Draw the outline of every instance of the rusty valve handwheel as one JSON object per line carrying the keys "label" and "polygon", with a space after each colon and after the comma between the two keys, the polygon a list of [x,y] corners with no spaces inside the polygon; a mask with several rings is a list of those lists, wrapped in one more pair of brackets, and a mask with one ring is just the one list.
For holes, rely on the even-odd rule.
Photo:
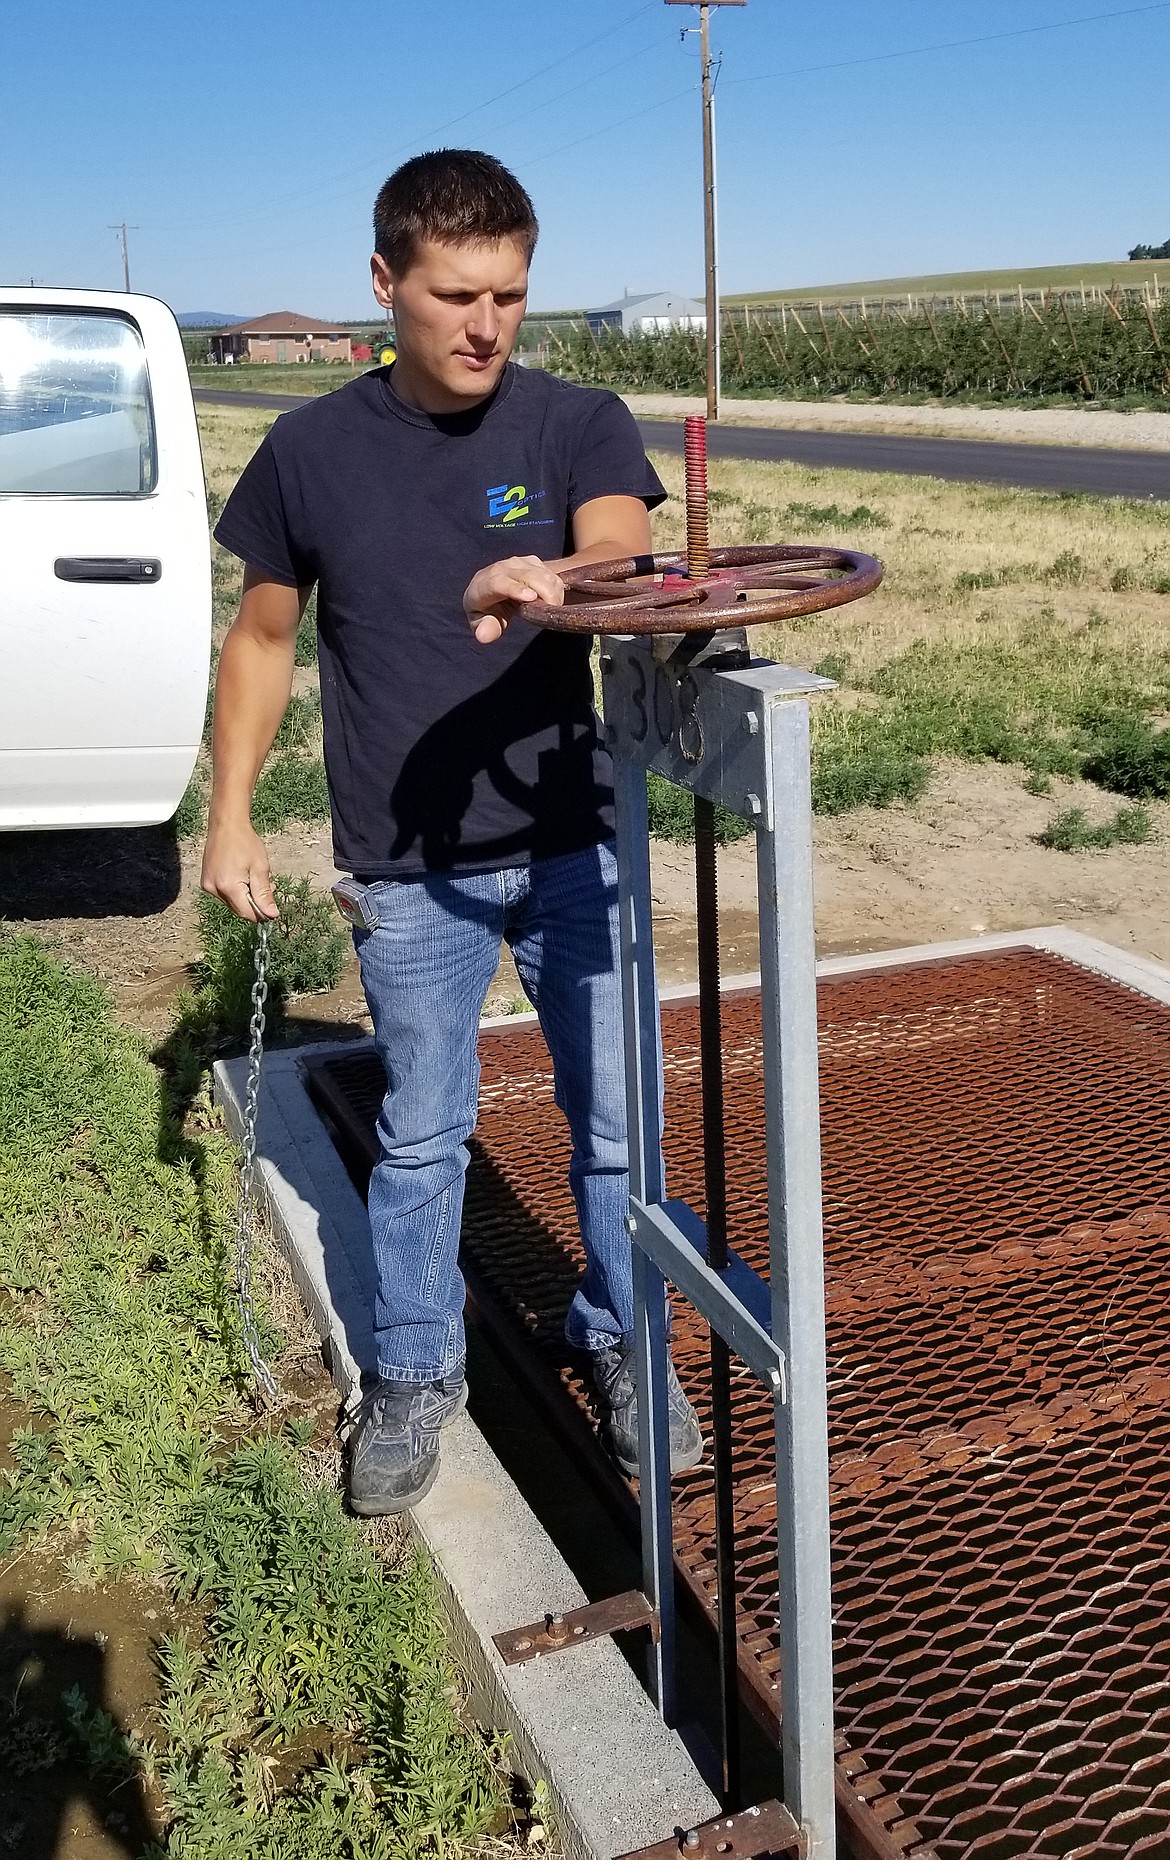
{"label": "rusty valve handwheel", "polygon": [[709,574],[704,579],[687,579],[687,555],[682,552],[596,563],[563,574],[566,596],[563,606],[538,601],[519,606],[517,616],[546,629],[580,633],[645,634],[712,631],[813,613],[856,600],[878,587],[884,570],[876,558],[856,552],[822,547],[761,545],[711,549]]}

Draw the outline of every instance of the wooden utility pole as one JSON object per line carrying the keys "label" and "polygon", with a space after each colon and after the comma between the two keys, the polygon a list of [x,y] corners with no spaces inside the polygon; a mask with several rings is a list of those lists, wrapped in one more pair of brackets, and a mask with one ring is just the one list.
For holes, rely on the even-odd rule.
{"label": "wooden utility pole", "polygon": [[128,251],[128,230],[138,230],[138,226],[130,226],[124,221],[120,223],[112,223],[110,229],[120,234],[122,250],[124,273],[124,288],[127,293],[131,291]]}
{"label": "wooden utility pole", "polygon": [[717,269],[715,132],[709,32],[709,11],[711,6],[744,6],[748,0],[664,0],[667,5],[699,5],[702,82],[702,125],[706,298],[706,375],[707,419],[718,420],[721,383],[720,319]]}

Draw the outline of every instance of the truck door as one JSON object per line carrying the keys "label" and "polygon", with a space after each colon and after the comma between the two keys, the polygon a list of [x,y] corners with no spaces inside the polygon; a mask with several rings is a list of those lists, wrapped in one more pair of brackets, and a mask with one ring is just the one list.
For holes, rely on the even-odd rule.
{"label": "truck door", "polygon": [[206,701],[211,629],[210,550],[199,439],[181,340],[170,309],[155,300],[127,294],[25,290],[0,292],[0,788],[0,828],[147,823],[170,818],[189,780],[200,742]]}

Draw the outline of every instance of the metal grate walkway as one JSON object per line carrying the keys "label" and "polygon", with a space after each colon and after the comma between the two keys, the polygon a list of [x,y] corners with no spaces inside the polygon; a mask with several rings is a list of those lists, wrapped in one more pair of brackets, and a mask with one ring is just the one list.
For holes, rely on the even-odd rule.
{"label": "metal grate walkway", "polygon": [[[1027,950],[874,971],[819,986],[825,1206],[839,1799],[855,1853],[928,1860],[1134,1860],[1170,1854],[1170,1009],[1061,959]],[[563,1126],[540,1033],[524,1026],[484,1034],[482,1101],[463,1232],[470,1284],[481,1313],[581,1431],[591,1400],[559,1332],[579,1267]],[[770,1411],[746,1374],[737,1386],[736,1436],[741,1672],[747,1701],[766,1710],[775,1693],[775,1566]],[[757,1269],[767,1271],[758,997],[729,995],[724,1010],[730,1240]],[[665,1008],[668,1188],[703,1211],[697,1010],[690,1003]],[[317,1063],[313,1088],[369,1162],[382,1078],[370,1057]],[[708,1471],[675,1481],[676,1552],[683,1582],[711,1613],[714,1521]],[[676,1313],[675,1363],[701,1413],[705,1407],[706,1329],[685,1306]]]}

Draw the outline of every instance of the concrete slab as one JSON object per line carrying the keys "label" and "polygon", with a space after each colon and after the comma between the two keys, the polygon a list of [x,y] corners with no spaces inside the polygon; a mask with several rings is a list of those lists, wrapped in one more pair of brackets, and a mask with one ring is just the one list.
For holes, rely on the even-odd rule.
{"label": "concrete slab", "polygon": [[[469,1681],[478,1722],[509,1734],[516,1766],[531,1786],[544,1780],[551,1796],[555,1837],[567,1860],[606,1860],[716,1815],[720,1810],[676,1734],[667,1730],[613,1642],[601,1642],[518,1667],[505,1668],[490,1639],[503,1629],[584,1604],[587,1595],[468,1416],[444,1431],[441,1475],[432,1491],[410,1516],[411,1527],[434,1561],[456,1651]],[[276,1050],[264,1059],[259,1103],[257,1188],[324,1346],[341,1400],[352,1407],[363,1371],[373,1369],[373,1258],[366,1211],[305,1089],[297,1052]],[[242,1059],[215,1066],[215,1095],[238,1142],[248,1063]],[[360,1051],[371,1042],[313,1047],[313,1054]]]}

